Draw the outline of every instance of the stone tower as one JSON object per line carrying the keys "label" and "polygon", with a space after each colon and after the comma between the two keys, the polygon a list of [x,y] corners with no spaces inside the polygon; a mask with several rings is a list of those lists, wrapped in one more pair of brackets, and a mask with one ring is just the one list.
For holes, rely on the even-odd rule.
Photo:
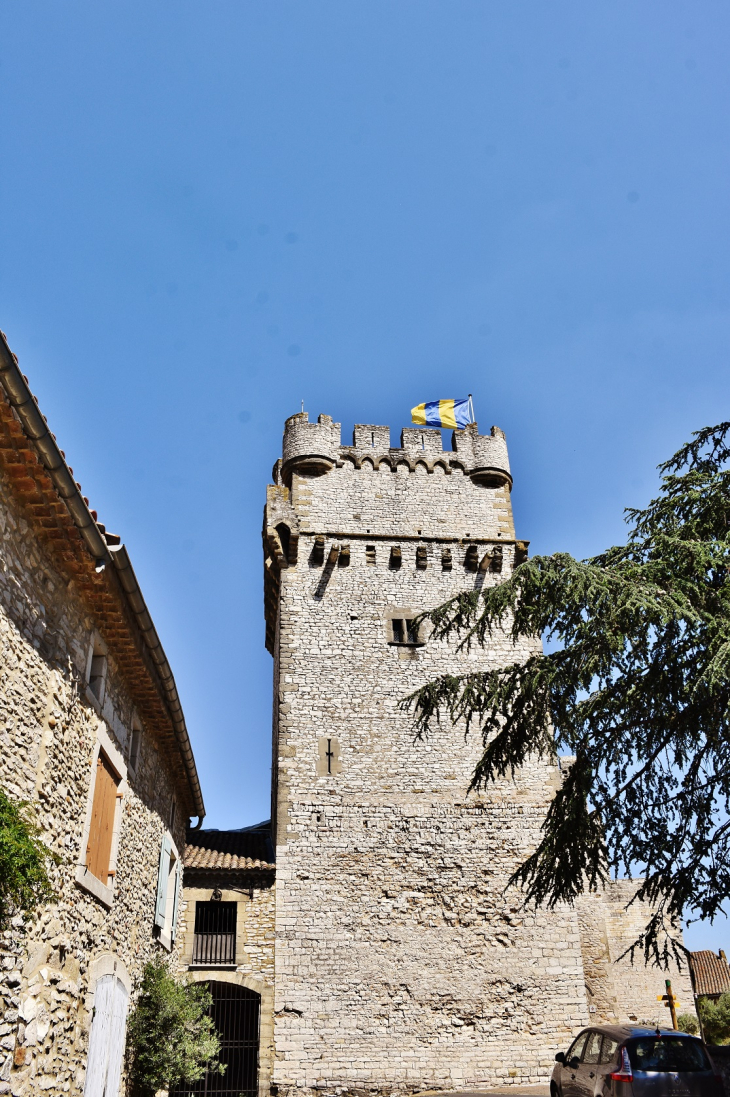
{"label": "stone tower", "polygon": [[482,743],[459,727],[443,726],[425,742],[414,742],[409,717],[398,709],[399,700],[436,675],[475,671],[529,656],[530,643],[515,646],[507,635],[495,635],[488,649],[457,653],[456,647],[414,632],[412,619],[460,591],[502,581],[527,550],[515,537],[510,500],[511,481],[505,436],[497,427],[483,437],[475,425],[453,434],[453,451],[443,451],[440,430],[403,429],[400,448],[391,448],[388,426],[356,425],[352,446],[341,445],[339,425],[323,414],[312,424],[304,412],[287,419],[274,485],[268,488],[264,528],[267,644],[275,659],[273,816],[277,854],[276,915],[275,1081],[280,1091],[371,1090],[385,1093],[545,1080],[556,1050],[588,1019],[577,915],[570,909],[524,913],[518,895],[503,892],[509,875],[538,840],[539,828],[559,777],[557,768],[539,761],[480,795],[466,792]]}

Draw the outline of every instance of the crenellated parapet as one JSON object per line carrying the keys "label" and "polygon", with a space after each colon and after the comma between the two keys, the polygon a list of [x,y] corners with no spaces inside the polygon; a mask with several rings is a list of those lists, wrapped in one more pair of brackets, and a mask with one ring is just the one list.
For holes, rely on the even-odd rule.
{"label": "crenellated parapet", "polygon": [[358,424],[354,428],[352,446],[341,445],[341,425],[322,413],[316,423],[310,423],[308,413],[302,412],[290,417],[285,424],[283,443],[283,458],[278,474],[285,485],[290,486],[293,473],[310,477],[321,476],[346,463],[357,469],[389,467],[395,473],[399,467],[414,472],[420,466],[430,473],[438,466],[448,475],[457,467],[468,475],[474,483],[495,487],[506,486],[511,489],[512,483],[505,434],[500,428],[493,426],[489,435],[479,435],[477,423],[452,433],[452,450],[443,450],[441,430],[418,427],[404,428],[401,432],[400,447],[390,447],[390,427],[381,425]]}

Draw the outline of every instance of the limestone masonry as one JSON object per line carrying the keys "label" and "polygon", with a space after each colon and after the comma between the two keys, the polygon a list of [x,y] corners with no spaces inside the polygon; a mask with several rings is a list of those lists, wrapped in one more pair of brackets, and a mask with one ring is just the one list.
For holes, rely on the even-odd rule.
{"label": "limestone masonry", "polygon": [[[444,725],[425,742],[414,741],[409,717],[397,707],[402,698],[435,676],[486,669],[529,657],[534,645],[495,634],[487,649],[457,653],[455,645],[414,633],[411,620],[461,591],[498,583],[526,556],[527,544],[516,539],[510,499],[512,485],[505,436],[498,428],[479,436],[476,424],[453,434],[453,451],[443,451],[439,430],[403,429],[400,448],[392,448],[387,426],[356,425],[352,446],[341,445],[339,425],[323,414],[312,424],[304,412],[286,420],[282,458],[268,490],[264,524],[266,639],[274,658],[274,766],[272,814],[276,848],[276,921],[273,1081],[280,1093],[362,1088],[386,1093],[436,1088],[470,1088],[546,1080],[555,1054],[588,1020],[663,1020],[655,995],[663,990],[661,973],[615,964],[644,912],[624,909],[633,885],[625,881],[573,908],[525,912],[519,893],[504,890],[511,872],[536,844],[545,810],[561,777],[558,767],[539,761],[479,794],[466,794],[481,743],[461,727]],[[692,1008],[688,981],[672,973],[681,1000]]]}

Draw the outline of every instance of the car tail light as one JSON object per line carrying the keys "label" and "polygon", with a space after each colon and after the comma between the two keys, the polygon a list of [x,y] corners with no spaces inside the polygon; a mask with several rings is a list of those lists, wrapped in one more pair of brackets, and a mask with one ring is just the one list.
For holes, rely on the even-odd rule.
{"label": "car tail light", "polygon": [[613,1081],[631,1083],[633,1080],[632,1068],[630,1062],[628,1052],[626,1047],[620,1048],[620,1070],[611,1073],[610,1077]]}

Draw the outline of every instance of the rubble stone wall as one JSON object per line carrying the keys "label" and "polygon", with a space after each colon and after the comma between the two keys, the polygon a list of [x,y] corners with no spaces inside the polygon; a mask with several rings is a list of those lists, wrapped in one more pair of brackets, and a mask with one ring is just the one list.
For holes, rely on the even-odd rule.
{"label": "rubble stone wall", "polygon": [[[0,936],[0,1094],[11,1092],[16,1097],[40,1090],[51,1095],[82,1092],[94,989],[92,967],[98,959],[116,959],[132,981],[140,974],[143,964],[161,947],[152,935],[160,847],[175,787],[172,773],[150,737],[143,735],[137,772],[128,771],[123,797],[111,909],[75,882],[77,867],[85,863],[82,835],[88,806],[94,753],[100,734],[106,733],[123,758],[128,752],[133,708],[110,651],[106,693],[103,709],[86,689],[85,676],[94,627],[74,589],[37,542],[0,478],[0,783],[10,795],[30,802],[46,842],[62,859],[53,875],[57,899],[26,924],[18,914]],[[186,820],[180,811],[172,836],[182,855]]]}
{"label": "rubble stone wall", "polygon": [[[499,582],[513,567],[515,548],[508,488],[474,484],[464,469],[427,454],[431,470],[412,453],[390,451],[378,468],[350,460],[351,447],[341,447],[337,466],[319,478],[291,474],[291,491],[273,491],[266,530],[286,521],[298,534],[297,558],[280,569],[275,674],[275,757],[277,796],[275,1079],[282,1093],[361,1087],[386,1092],[537,1082],[548,1076],[554,1054],[588,1020],[577,915],[572,909],[526,914],[517,894],[504,891],[509,875],[536,842],[547,804],[559,780],[557,767],[537,761],[480,794],[467,792],[482,742],[446,721],[424,741],[414,741],[410,717],[399,708],[400,699],[438,675],[480,670],[526,658],[535,648],[497,632],[485,649],[458,652],[452,641],[408,647],[392,644],[392,617],[415,617],[461,591]],[[480,556],[498,539],[503,540],[502,573],[466,569],[468,543],[481,540]],[[323,560],[317,564],[316,535],[325,536]],[[392,563],[393,547],[401,548],[401,566]],[[329,550],[349,543],[349,557]],[[443,548],[451,551],[451,569],[444,565]]]}

